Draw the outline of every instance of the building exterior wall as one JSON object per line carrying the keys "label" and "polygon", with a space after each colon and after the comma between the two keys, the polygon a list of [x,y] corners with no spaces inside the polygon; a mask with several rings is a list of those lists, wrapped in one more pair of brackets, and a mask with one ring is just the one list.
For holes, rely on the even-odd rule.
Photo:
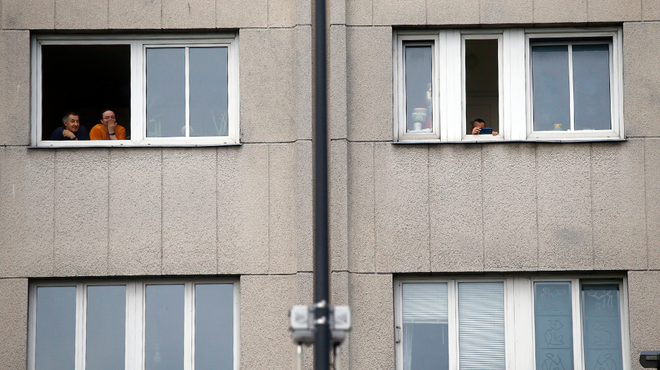
{"label": "building exterior wall", "polygon": [[[391,369],[395,368],[393,279],[406,273],[413,276],[498,272],[624,272],[628,275],[631,369],[638,369],[639,351],[660,349],[657,333],[660,310],[654,289],[660,278],[660,123],[660,70],[656,67],[660,46],[660,2],[653,0],[346,0],[328,1],[332,301],[352,306],[354,324],[342,362],[352,369]],[[312,303],[312,3],[307,0],[93,0],[2,0],[0,4],[0,267],[0,322],[9,323],[0,330],[0,369],[26,370],[28,283],[33,278],[220,275],[240,277],[241,369],[288,369],[294,366],[294,348],[288,337],[288,310],[292,305]],[[393,102],[392,31],[417,27],[543,27],[623,25],[625,142],[450,144],[393,145]],[[30,34],[37,32],[160,32],[164,30],[186,32],[231,31],[239,36],[241,146],[194,148],[105,148],[39,149],[30,147]],[[306,352],[305,366],[311,369],[311,356]]]}

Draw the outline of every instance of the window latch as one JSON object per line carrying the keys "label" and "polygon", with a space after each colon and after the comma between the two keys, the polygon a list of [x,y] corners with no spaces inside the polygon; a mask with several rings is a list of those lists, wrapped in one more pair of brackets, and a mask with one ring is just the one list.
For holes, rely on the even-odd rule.
{"label": "window latch", "polygon": [[401,336],[400,334],[401,326],[395,326],[396,335],[395,342],[397,344],[401,343]]}

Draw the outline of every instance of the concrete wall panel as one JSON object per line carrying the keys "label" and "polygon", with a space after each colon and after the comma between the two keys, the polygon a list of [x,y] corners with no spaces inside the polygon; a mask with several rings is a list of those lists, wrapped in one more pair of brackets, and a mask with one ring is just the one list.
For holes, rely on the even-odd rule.
{"label": "concrete wall panel", "polygon": [[214,28],[216,25],[216,2],[213,0],[162,0],[162,28]]}
{"label": "concrete wall panel", "polygon": [[537,198],[535,171],[535,147],[527,144],[512,144],[508,145],[487,145],[483,147],[482,161],[484,188],[484,232],[485,268],[492,270],[534,269],[538,264]]}
{"label": "concrete wall panel", "polygon": [[296,195],[294,186],[295,178],[295,143],[287,144],[270,144],[269,149],[269,201],[268,205],[269,211],[269,273],[293,273],[297,271],[296,254],[295,195]]}
{"label": "concrete wall panel", "polygon": [[294,180],[295,224],[294,235],[295,239],[296,267],[297,271],[313,271],[313,184],[312,141],[297,141],[295,145],[295,171]]}
{"label": "concrete wall panel", "polygon": [[296,0],[296,24],[301,25],[311,25],[312,21],[312,0]]}
{"label": "concrete wall panel", "polygon": [[524,23],[533,23],[534,19],[533,8],[534,4],[534,0],[511,0],[507,1],[495,0],[480,0],[480,23],[485,24],[489,24]]}
{"label": "concrete wall panel", "polygon": [[346,25],[373,25],[373,0],[346,0]]}
{"label": "concrete wall panel", "polygon": [[0,361],[3,370],[22,370],[26,369],[27,339],[28,286],[28,279],[0,279],[0,320],[3,324],[0,330]]}
{"label": "concrete wall panel", "polygon": [[628,276],[629,298],[628,306],[629,308],[629,319],[632,370],[643,370],[639,363],[639,356],[641,351],[657,350],[660,346],[660,338],[657,334],[657,322],[656,318],[660,315],[660,297],[657,293],[658,282],[660,282],[660,271],[629,271]]}
{"label": "concrete wall panel", "polygon": [[297,0],[268,0],[268,27],[293,27],[296,23],[296,6]]}
{"label": "concrete wall panel", "polygon": [[163,150],[162,169],[162,274],[211,274],[217,272],[217,213],[216,194],[217,190],[216,175],[216,148],[170,148]]}
{"label": "concrete wall panel", "polygon": [[388,27],[372,27],[368,28],[350,27],[347,31],[347,71],[348,131],[349,139],[357,141],[370,140],[392,140],[392,74],[392,29]]}
{"label": "concrete wall panel", "polygon": [[289,329],[289,320],[287,313],[296,302],[296,277],[291,275],[281,276],[241,276],[241,369],[261,369],[288,370],[295,367],[295,347],[291,342]]}
{"label": "concrete wall panel", "polygon": [[348,232],[349,272],[375,272],[376,235],[375,230],[375,210],[374,147],[373,143],[349,143],[348,148]]}
{"label": "concrete wall panel", "polygon": [[375,145],[375,184],[376,272],[411,272],[430,271],[429,197],[428,150],[427,146],[395,146],[389,143],[380,143]]}
{"label": "concrete wall panel", "polygon": [[55,20],[55,0],[4,0],[2,4],[1,20],[3,29],[53,29]]}
{"label": "concrete wall panel", "polygon": [[632,269],[647,268],[647,257],[645,203],[644,178],[644,140],[638,139],[622,143],[611,143],[593,144],[592,155],[593,232],[593,243],[595,250],[595,269]]}
{"label": "concrete wall panel", "polygon": [[347,218],[348,214],[347,191],[347,142],[344,140],[331,141],[330,154],[330,234],[331,270],[348,270],[348,242],[347,233],[348,225]]}
{"label": "concrete wall panel", "polygon": [[660,269],[660,206],[660,174],[660,140],[656,138],[647,138],[645,141],[645,164],[646,222],[646,237],[648,245],[648,269]]}
{"label": "concrete wall panel", "polygon": [[556,0],[552,1],[534,1],[534,23],[551,23],[574,22],[582,23],[587,22],[588,17],[587,12],[588,0]]}
{"label": "concrete wall panel", "polygon": [[162,0],[109,0],[108,4],[109,12],[109,23],[108,27],[112,29],[122,28],[133,29],[157,29],[161,28],[162,4]]}
{"label": "concrete wall panel", "polygon": [[408,0],[400,1],[378,0],[373,0],[373,21],[375,25],[421,25],[426,24],[426,0]]}
{"label": "concrete wall panel", "polygon": [[54,267],[56,276],[106,275],[108,271],[108,225],[109,195],[108,191],[109,181],[108,167],[109,163],[109,149],[92,148],[90,149],[70,149],[58,150],[55,154],[54,215],[55,230],[54,235]]}
{"label": "concrete wall panel", "polygon": [[349,277],[350,303],[352,314],[353,327],[350,334],[350,348],[349,369],[374,369],[387,370],[395,368],[394,353],[394,342],[393,288],[391,275],[363,274],[351,274]]}
{"label": "concrete wall panel", "polygon": [[241,122],[242,142],[269,142],[292,141],[295,137],[294,99],[293,72],[295,50],[294,31],[290,29],[274,29],[262,30],[242,29],[240,33]]}
{"label": "concrete wall panel", "polygon": [[644,21],[660,20],[660,2],[653,0],[642,0],[642,16]]}
{"label": "concrete wall panel", "polygon": [[538,212],[539,268],[551,270],[577,270],[593,268],[593,264],[591,186],[591,148],[589,144],[576,144],[574,145],[538,145],[537,150],[537,172],[536,176],[538,200]]}
{"label": "concrete wall panel", "polygon": [[642,0],[588,0],[588,10],[589,22],[612,22],[635,21],[640,21],[642,14]]}
{"label": "concrete wall panel", "polygon": [[217,195],[218,209],[218,272],[222,274],[255,273],[267,273],[269,260],[269,212],[268,208],[269,196],[269,158],[269,150],[267,145],[254,145],[250,144],[239,147],[218,148],[217,173],[218,190]]}
{"label": "concrete wall panel", "polygon": [[295,95],[294,104],[296,135],[298,139],[312,139],[312,123],[313,119],[312,110],[312,87],[312,26],[297,26],[294,31],[296,54],[294,73],[295,83],[294,91]]}
{"label": "concrete wall panel", "polygon": [[29,31],[0,31],[0,65],[4,66],[0,70],[0,112],[0,145],[27,145],[30,140],[30,37]]}
{"label": "concrete wall panel", "polygon": [[76,0],[57,0],[55,3],[55,28],[60,29],[105,29],[109,27],[108,0],[88,0],[84,1]]}
{"label": "concrete wall panel", "polygon": [[328,24],[333,25],[346,25],[346,0],[329,0],[328,7]]}
{"label": "concrete wall panel", "polygon": [[328,65],[328,114],[329,134],[332,139],[347,138],[347,73],[346,26],[342,25],[332,25],[329,30]]}
{"label": "concrete wall panel", "polygon": [[268,0],[216,0],[216,28],[223,28],[268,27]]}
{"label": "concrete wall panel", "polygon": [[432,25],[461,24],[478,24],[480,15],[479,6],[479,0],[466,0],[462,1],[450,0],[427,0],[427,24]]}
{"label": "concrete wall panel", "polygon": [[5,147],[0,149],[0,230],[0,276],[49,276],[53,274],[53,234],[54,229],[53,212],[54,182],[53,151],[32,151],[22,147]]}
{"label": "concrete wall panel", "polygon": [[108,269],[110,275],[155,275],[161,273],[162,220],[162,151],[158,149],[147,149],[145,150],[112,150],[109,154],[109,236]]}
{"label": "concrete wall panel", "polygon": [[658,89],[660,85],[660,72],[654,60],[660,53],[660,44],[658,40],[660,33],[660,22],[624,23],[624,47],[623,51],[624,61],[624,80],[625,88],[624,94],[625,130],[627,136],[653,136],[655,131],[660,129],[660,122],[656,119],[660,114],[660,93]]}
{"label": "concrete wall panel", "polygon": [[433,146],[429,148],[429,191],[431,271],[475,271],[482,270],[484,266],[483,229],[484,217],[483,200],[484,196],[481,160],[481,146]]}

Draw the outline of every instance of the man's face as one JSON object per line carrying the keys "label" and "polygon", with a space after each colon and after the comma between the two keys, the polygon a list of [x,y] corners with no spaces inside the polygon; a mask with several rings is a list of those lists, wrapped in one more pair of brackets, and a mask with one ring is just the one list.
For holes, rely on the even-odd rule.
{"label": "man's face", "polygon": [[75,115],[69,115],[68,119],[64,124],[66,128],[66,129],[73,133],[77,132],[80,126],[79,116]]}
{"label": "man's face", "polygon": [[485,123],[476,121],[473,122],[473,127],[474,127],[477,128],[475,127],[483,128],[485,127]]}
{"label": "man's face", "polygon": [[115,115],[113,111],[107,111],[103,113],[102,118],[102,124],[107,127],[109,122],[117,123],[116,122],[116,120]]}

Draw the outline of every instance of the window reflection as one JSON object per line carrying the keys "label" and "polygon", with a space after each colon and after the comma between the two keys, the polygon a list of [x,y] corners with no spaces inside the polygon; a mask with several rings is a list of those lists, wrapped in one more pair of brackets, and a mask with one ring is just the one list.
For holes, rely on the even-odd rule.
{"label": "window reflection", "polygon": [[432,45],[419,45],[411,44],[405,46],[405,77],[406,99],[407,132],[422,133],[431,133],[433,129],[433,117],[432,64]]}

